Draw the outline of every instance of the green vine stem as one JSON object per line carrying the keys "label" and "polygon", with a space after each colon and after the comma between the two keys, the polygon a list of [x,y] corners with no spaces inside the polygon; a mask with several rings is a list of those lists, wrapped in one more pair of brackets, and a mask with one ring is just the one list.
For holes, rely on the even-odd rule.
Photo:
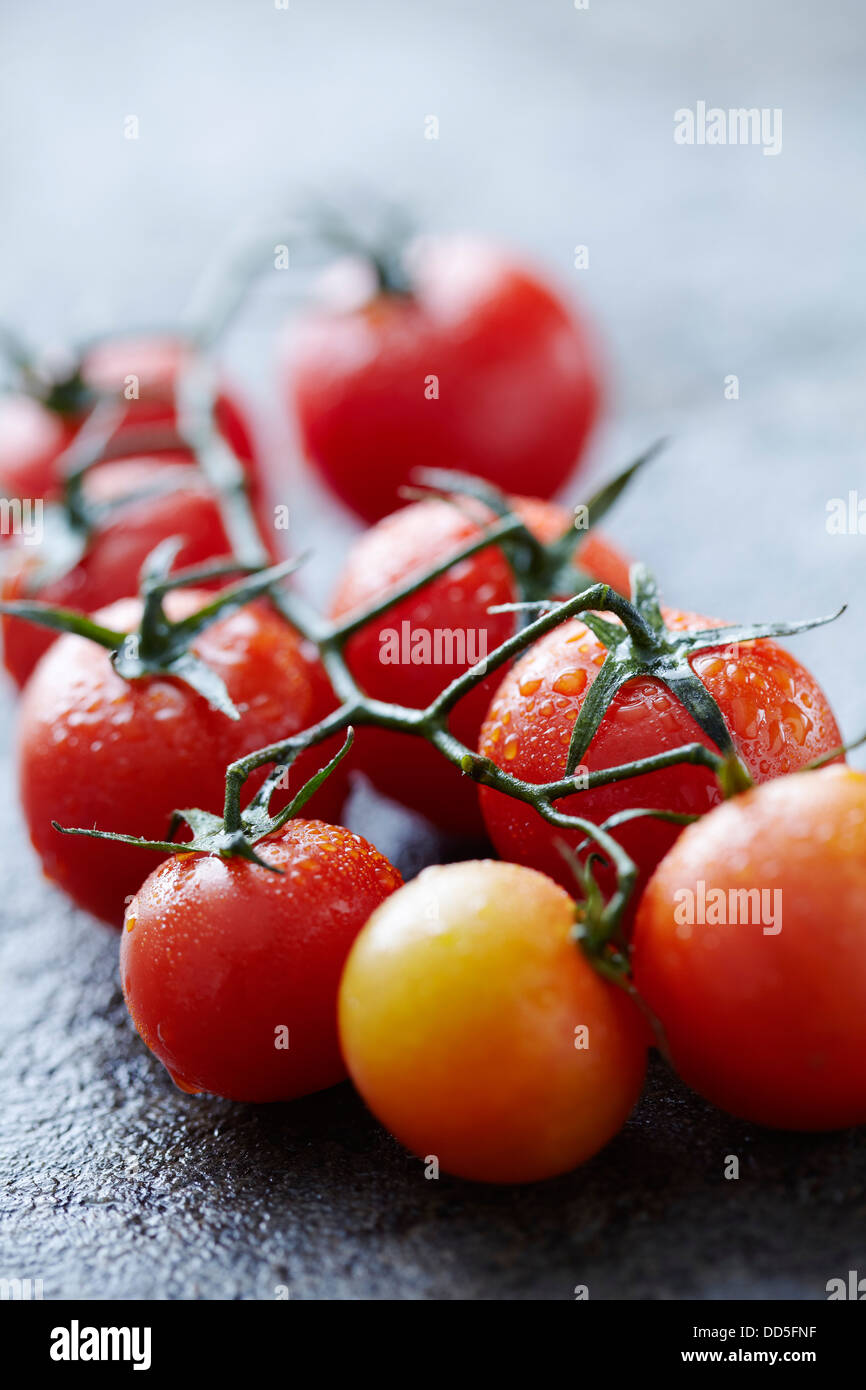
{"label": "green vine stem", "polygon": [[255,567],[268,564],[269,557],[256,524],[249,501],[247,476],[237,457],[216,426],[215,409],[218,387],[216,370],[212,360],[202,355],[195,355],[188,369],[181,374],[177,394],[178,429],[218,497],[223,524],[234,555],[243,566]]}
{"label": "green vine stem", "polygon": [[[607,661],[621,665],[634,675],[656,670],[660,661],[686,661],[689,640],[697,651],[728,642],[803,630],[827,619],[803,623],[720,627],[691,634],[670,631],[655,618],[655,588],[645,570],[636,567],[635,604],[599,582],[553,606],[494,650],[480,668],[471,669],[453,681],[423,710],[378,701],[362,692],[345,662],[344,647],[352,634],[455,563],[506,531],[516,519],[503,518],[422,576],[414,578],[364,613],[336,623],[325,623],[297,594],[271,591],[273,599],[289,622],[318,649],[341,703],[330,715],[309,729],[246,755],[227,767],[225,800],[222,818],[196,809],[178,813],[194,832],[192,840],[183,844],[186,851],[251,855],[256,842],[285,823],[289,810],[271,816],[269,800],[300,752],[343,732],[348,738],[339,757],[345,755],[354,725],[376,725],[426,739],[452,764],[475,781],[529,805],[550,824],[562,830],[578,831],[593,848],[582,881],[581,936],[582,947],[615,973],[626,956],[620,928],[637,879],[636,866],[611,832],[620,824],[641,814],[684,824],[689,818],[670,812],[636,808],[599,826],[580,816],[561,811],[555,803],[563,797],[681,763],[708,767],[724,786],[737,790],[751,783],[727,736],[717,752],[698,742],[576,778],[573,766],[566,777],[549,783],[531,783],[514,776],[463,744],[447,726],[455,704],[473,687],[560,623],[581,613],[587,621],[606,611],[618,619],[614,644],[612,623]],[[616,886],[606,903],[585,878],[599,854],[613,868]],[[158,597],[172,581],[165,576],[165,556],[155,558],[144,577],[145,589]],[[268,765],[273,770],[246,807],[242,805],[242,787],[255,772]],[[285,575],[286,566],[257,573],[253,582],[259,593]],[[225,592],[186,624],[193,629],[210,613],[225,609]],[[226,592],[233,604],[243,601],[251,580]],[[151,842],[123,836],[124,841],[164,850],[169,841]],[[292,804],[297,808],[312,794],[307,786]],[[683,679],[672,687],[681,700],[687,685]],[[172,662],[180,658],[171,642],[167,649]],[[105,838],[102,832],[82,829],[75,832]],[[336,764],[334,759],[318,776],[321,781]],[[604,665],[595,682],[603,682]]]}
{"label": "green vine stem", "polygon": [[105,627],[79,612],[29,600],[0,601],[0,612],[59,632],[75,634],[97,643],[109,652],[113,668],[122,678],[132,681],[147,676],[171,676],[184,682],[204,697],[212,708],[235,720],[241,718],[220,676],[192,650],[194,639],[212,623],[266,593],[271,593],[274,585],[294,571],[299,562],[293,559],[266,570],[253,570],[247,577],[219,591],[214,598],[184,618],[171,620],[163,608],[166,595],[173,590],[194,587],[247,569],[235,560],[215,562],[172,573],[172,567],[183,540],[178,537],[169,537],[158,545],[144,563],[140,576],[142,613],[137,631],[126,633]]}

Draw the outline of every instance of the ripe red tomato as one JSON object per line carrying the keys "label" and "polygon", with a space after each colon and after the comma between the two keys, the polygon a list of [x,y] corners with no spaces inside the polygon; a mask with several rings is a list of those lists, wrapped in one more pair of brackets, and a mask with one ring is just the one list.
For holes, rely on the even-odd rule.
{"label": "ripe red tomato", "polygon": [[80,421],[66,417],[28,396],[22,394],[0,396],[0,493],[7,498],[26,498],[34,500],[51,496],[56,492],[56,460],[72,440]]}
{"label": "ripe red tomato", "polygon": [[599,408],[600,386],[594,343],[579,318],[531,271],[497,248],[469,238],[444,238],[416,247],[410,293],[381,290],[360,305],[350,300],[309,315],[299,332],[288,386],[305,452],[337,495],[366,520],[377,520],[399,504],[398,488],[417,465],[458,468],[486,479],[508,492],[519,492],[531,480],[534,493],[546,499],[558,491],[573,471]]}
{"label": "ripe red tomato", "polygon": [[[203,697],[175,678],[151,677],[127,682],[114,671],[107,650],[80,636],[62,635],[36,668],[21,700],[18,744],[20,795],[31,838],[47,875],[83,907],[117,926],[126,900],[162,855],[122,844],[59,834],[50,823],[165,839],[172,811],[196,807],[218,813],[223,806],[225,766],[244,754],[308,727],[335,706],[334,698],[315,651],[263,600],[216,621],[198,637],[193,648],[222,678],[241,717],[237,722],[210,708]],[[132,631],[142,611],[138,600],[124,600],[98,612],[96,620],[115,630]],[[337,816],[345,788],[338,768],[310,803],[315,814]],[[289,772],[290,794],[294,793],[332,754],[321,747],[304,752]],[[208,596],[202,591],[175,591],[168,596],[166,612],[176,619],[198,609]]]}
{"label": "ripe red tomato", "polygon": [[[176,425],[175,394],[178,379],[191,360],[191,346],[180,339],[164,335],[108,338],[89,350],[82,365],[82,374],[85,384],[105,394],[116,394],[125,404],[125,412],[118,429],[118,434],[136,425]],[[255,450],[244,410],[233,393],[224,389],[219,392],[215,408],[215,417],[221,432],[240,461],[250,469],[255,462]],[[126,392],[131,377],[139,395],[128,400]],[[179,450],[177,457],[186,457],[186,451]]]}
{"label": "ripe red tomato", "polygon": [[120,968],[125,1000],[139,1034],[185,1092],[209,1092],[244,1102],[287,1101],[334,1084],[346,1076],[337,1040],[336,999],[341,970],[351,942],[372,911],[402,883],[398,872],[369,842],[339,826],[297,819],[257,845],[257,854],[282,872],[274,873],[243,859],[181,853],[165,862],[145,881],[127,910],[121,944]]}
{"label": "ripe red tomato", "polygon": [[[130,498],[95,529],[79,562],[58,577],[32,588],[32,578],[40,559],[39,547],[20,546],[10,559],[0,590],[4,601],[26,597],[88,613],[137,592],[139,572],[144,561],[159,542],[175,534],[184,538],[175,563],[178,569],[230,555],[231,550],[214,493],[203,478],[194,477],[175,490],[137,498],[133,494],[156,481],[152,460],[136,459],[99,465],[86,486],[94,500]],[[47,629],[5,615],[0,618],[4,664],[17,683],[23,686],[42,653],[56,640],[56,635]]]}
{"label": "ripe red tomato", "polygon": [[776,1127],[809,1130],[842,1128],[866,1123],[866,930],[866,776],[835,765],[818,772],[782,778],[726,802],[701,821],[687,828],[654,873],[639,907],[634,936],[633,963],[636,986],[663,1025],[675,1067],[690,1085],[713,1103],[747,1120]]}
{"label": "ripe red tomato", "polygon": [[626,992],[600,978],[570,934],[576,918],[572,898],[543,875],[514,865],[485,861],[429,867],[376,910],[354,944],[340,986],[339,1023],[342,1048],[351,1077],[376,1116],[415,1154],[464,1179],[509,1183],[534,1181],[564,1173],[593,1155],[621,1128],[639,1095],[646,1065],[645,1022]]}
{"label": "ripe red tomato", "polygon": [[[755,782],[794,772],[812,759],[843,742],[828,701],[813,677],[792,655],[772,641],[762,640],[698,654],[690,664],[720,706],[738,752]],[[541,639],[507,672],[494,697],[481,732],[478,750],[511,774],[537,784],[563,778],[573,725],[606,654],[603,646],[579,620],[565,622]],[[616,693],[583,762],[591,770],[614,766],[693,742],[714,746],[678,700],[657,680],[640,676]],[[643,806],[690,814],[703,814],[721,799],[715,778],[708,769],[683,764],[576,794],[557,803],[561,810],[601,823],[607,816],[630,807]],[[530,807],[487,788],[481,788],[481,804],[489,833],[501,856],[537,868],[573,889],[573,877],[556,846],[561,839],[575,846],[584,837],[554,828]],[[679,827],[650,818],[641,818],[616,830],[616,837],[642,870],[642,883],[675,840]],[[669,628],[711,627],[712,621],[694,614],[664,610]]]}
{"label": "ripe red tomato", "polygon": [[[112,439],[119,445],[136,429],[176,427],[175,390],[180,373],[190,361],[191,347],[180,339],[158,336],[108,339],[89,350],[79,367],[82,386],[106,395],[116,395],[125,407]],[[25,394],[0,397],[0,490],[6,497],[55,500],[60,496],[61,482],[57,467],[58,459],[76,435],[87,414],[83,403],[80,409],[56,410]],[[254,444],[244,410],[233,393],[223,388],[216,399],[215,414],[217,425],[245,469],[256,498],[258,478]],[[178,448],[163,450],[151,460],[151,466],[190,460],[190,452],[178,443]],[[126,400],[127,389],[137,391],[138,395]]]}
{"label": "ripe red tomato", "polygon": [[[345,649],[350,668],[362,688],[373,697],[423,708],[452,680],[510,636],[516,627],[513,614],[488,614],[487,607],[515,601],[518,595],[510,567],[500,548],[491,547],[463,561],[353,636]],[[451,503],[432,498],[400,509],[363,534],[351,549],[332,604],[334,618],[363,609],[476,536],[481,526]],[[415,737],[378,728],[359,729],[352,762],[369,776],[379,790],[460,835],[483,835],[476,788],[438,753]],[[580,565],[619,590],[628,593],[628,564],[609,542],[590,530],[580,550]],[[469,748],[475,748],[481,722],[499,678],[498,672],[481,683],[455,707],[451,729]],[[537,537],[548,542],[565,532],[570,516],[564,508],[534,499],[516,498],[512,503]],[[440,661],[412,662],[411,636],[429,633],[431,655],[436,656],[435,636],[440,634]],[[472,509],[482,523],[493,519],[487,509],[473,503]],[[400,660],[390,661],[397,649],[388,645],[388,634],[397,634]]]}

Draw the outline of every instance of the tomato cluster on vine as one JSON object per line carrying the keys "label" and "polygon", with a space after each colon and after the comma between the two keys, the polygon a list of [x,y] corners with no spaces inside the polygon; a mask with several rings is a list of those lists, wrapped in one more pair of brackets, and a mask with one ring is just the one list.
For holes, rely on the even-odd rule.
{"label": "tomato cluster on vine", "polygon": [[[596,526],[638,468],[635,464],[574,513],[552,499],[585,441],[602,391],[587,329],[534,273],[489,247],[446,240],[405,259],[405,280],[380,256],[368,300],[315,313],[304,325],[288,390],[309,458],[338,494],[371,523],[345,556],[326,618],[312,611],[283,563],[265,501],[269,487],[242,408],[192,338],[115,340],[86,351],[62,380],[32,379],[0,408],[0,475],[10,497],[38,497],[54,518],[41,545],[7,544],[1,602],[5,666],[21,687],[17,768],[23,816],[46,875],[84,909],[120,928],[123,993],[137,1031],[182,1089],[252,1102],[290,1100],[350,1077],[374,1113],[411,1150],[464,1178],[515,1183],[554,1176],[591,1157],[621,1129],[640,1095],[651,1045],[705,1098],[751,1121],[798,1129],[866,1123],[866,937],[866,777],[845,766],[841,732],[818,681],[776,640],[815,623],[728,625],[660,603],[652,579]],[[384,794],[454,835],[488,840],[490,857],[430,867],[408,884],[370,841],[341,824],[353,768]],[[416,633],[448,635],[440,660],[406,657]],[[426,377],[456,387],[426,414]],[[412,478],[413,499],[399,506],[399,489]]]}

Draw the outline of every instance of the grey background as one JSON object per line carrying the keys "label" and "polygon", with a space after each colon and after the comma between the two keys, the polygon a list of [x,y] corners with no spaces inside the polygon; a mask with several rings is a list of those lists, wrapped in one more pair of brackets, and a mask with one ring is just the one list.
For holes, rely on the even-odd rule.
{"label": "grey background", "polygon": [[[56,342],[125,325],[177,320],[198,275],[228,235],[314,189],[372,186],[410,203],[429,228],[471,227],[524,248],[592,315],[607,363],[611,396],[573,497],[660,433],[674,442],[618,509],[610,531],[656,568],[669,599],[727,618],[804,616],[851,604],[837,626],[799,639],[796,648],[824,683],[848,735],[864,728],[864,537],[826,534],[827,500],[866,488],[863,459],[866,295],[864,12],[857,0],[734,0],[696,5],[693,0],[595,0],[581,13],[567,0],[375,1],[291,0],[286,12],[263,0],[28,5],[0,4],[1,316],[38,342]],[[14,819],[11,767],[3,767],[0,968],[0,1276],[43,1277],[46,1296],[270,1298],[283,1282],[297,1298],[569,1298],[579,1282],[595,1297],[823,1297],[826,1279],[866,1264],[863,1136],[785,1137],[745,1128],[706,1107],[658,1070],[626,1131],[586,1169],[531,1190],[482,1190],[447,1179],[434,1183],[374,1124],[347,1086],[290,1107],[246,1108],[181,1096],[131,1032],[116,983],[116,938],[70,908],[41,880]],[[300,468],[275,387],[275,347],[298,286],[265,276],[226,347],[227,362],[257,405],[264,443],[283,475],[297,537],[317,543],[309,583],[323,595],[354,524],[324,501]],[[783,152],[674,145],[673,110],[707,104],[783,109]],[[424,828],[362,800],[354,815],[407,868],[438,852]],[[722,1181],[726,1154],[742,1156],[741,1181]],[[589,270],[572,268],[575,244],[589,246]],[[739,375],[740,400],[724,400],[727,374]],[[440,140],[424,140],[425,116],[439,117]],[[126,116],[139,116],[140,139],[123,139]]]}

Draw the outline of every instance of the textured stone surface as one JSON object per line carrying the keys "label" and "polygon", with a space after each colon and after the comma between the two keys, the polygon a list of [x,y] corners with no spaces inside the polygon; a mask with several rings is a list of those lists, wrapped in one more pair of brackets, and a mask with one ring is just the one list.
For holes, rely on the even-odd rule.
{"label": "textured stone surface", "polygon": [[[863,1264],[866,1205],[866,1132],[829,1136],[778,1135],[744,1126],[703,1104],[656,1064],[638,1111],[604,1154],[575,1174],[529,1189],[484,1189],[445,1177],[435,1181],[373,1122],[347,1084],[290,1106],[250,1107],[182,1095],[137,1039],[122,1003],[117,976],[117,935],[75,911],[33,875],[7,806],[0,831],[7,851],[0,958],[3,997],[0,1036],[0,1272],[44,1279],[45,1298],[271,1298],[285,1284],[294,1298],[570,1298],[575,1284],[588,1284],[592,1298],[821,1297],[828,1277]],[[408,867],[432,849],[413,834],[402,849],[394,821],[385,817],[376,836]],[[740,1157],[740,1180],[724,1181],[725,1159]],[[355,813],[369,825],[373,812],[368,805]]]}
{"label": "textured stone surface", "polygon": [[[597,472],[663,432],[675,435],[669,454],[623,503],[613,528],[624,543],[656,565],[669,597],[729,617],[806,616],[851,601],[843,623],[796,645],[827,686],[849,734],[864,725],[864,537],[826,535],[826,500],[866,486],[862,454],[866,376],[862,62],[866,27],[859,0],[696,6],[688,0],[590,5],[442,1],[430,6],[292,2],[289,12],[201,0],[122,8],[101,0],[80,11],[21,6],[2,16],[5,313],[35,338],[175,315],[212,244],[255,205],[310,182],[369,177],[418,202],[439,225],[470,224],[529,246],[594,309],[616,387],[590,461]],[[435,1182],[370,1120],[348,1086],[289,1107],[251,1108],[181,1096],[135,1038],[118,992],[115,936],[77,913],[39,879],[14,819],[11,769],[0,772],[0,1276],[43,1277],[46,1297],[270,1298],[281,1283],[297,1298],[568,1298],[584,1282],[594,1297],[822,1297],[827,1278],[866,1265],[866,1136],[782,1136],[743,1127],[694,1099],[658,1066],[631,1123],[603,1155],[574,1175],[531,1189],[483,1190],[445,1178]],[[673,109],[699,101],[784,108],[784,151],[680,149],[671,140]],[[269,351],[282,302],[271,284],[240,326],[230,356],[277,431]],[[286,464],[297,535],[318,545],[311,580],[321,592],[352,529]],[[354,811],[366,832],[409,869],[437,852],[421,827],[369,804]],[[432,111],[442,120],[439,144],[423,141],[423,118]],[[574,244],[590,245],[590,271],[571,271]],[[141,117],[140,142],[121,139],[127,113]],[[723,1181],[725,1155],[741,1156],[740,1181]],[[740,400],[724,401],[723,377],[740,374]],[[290,443],[273,436],[274,456],[291,458]]]}

